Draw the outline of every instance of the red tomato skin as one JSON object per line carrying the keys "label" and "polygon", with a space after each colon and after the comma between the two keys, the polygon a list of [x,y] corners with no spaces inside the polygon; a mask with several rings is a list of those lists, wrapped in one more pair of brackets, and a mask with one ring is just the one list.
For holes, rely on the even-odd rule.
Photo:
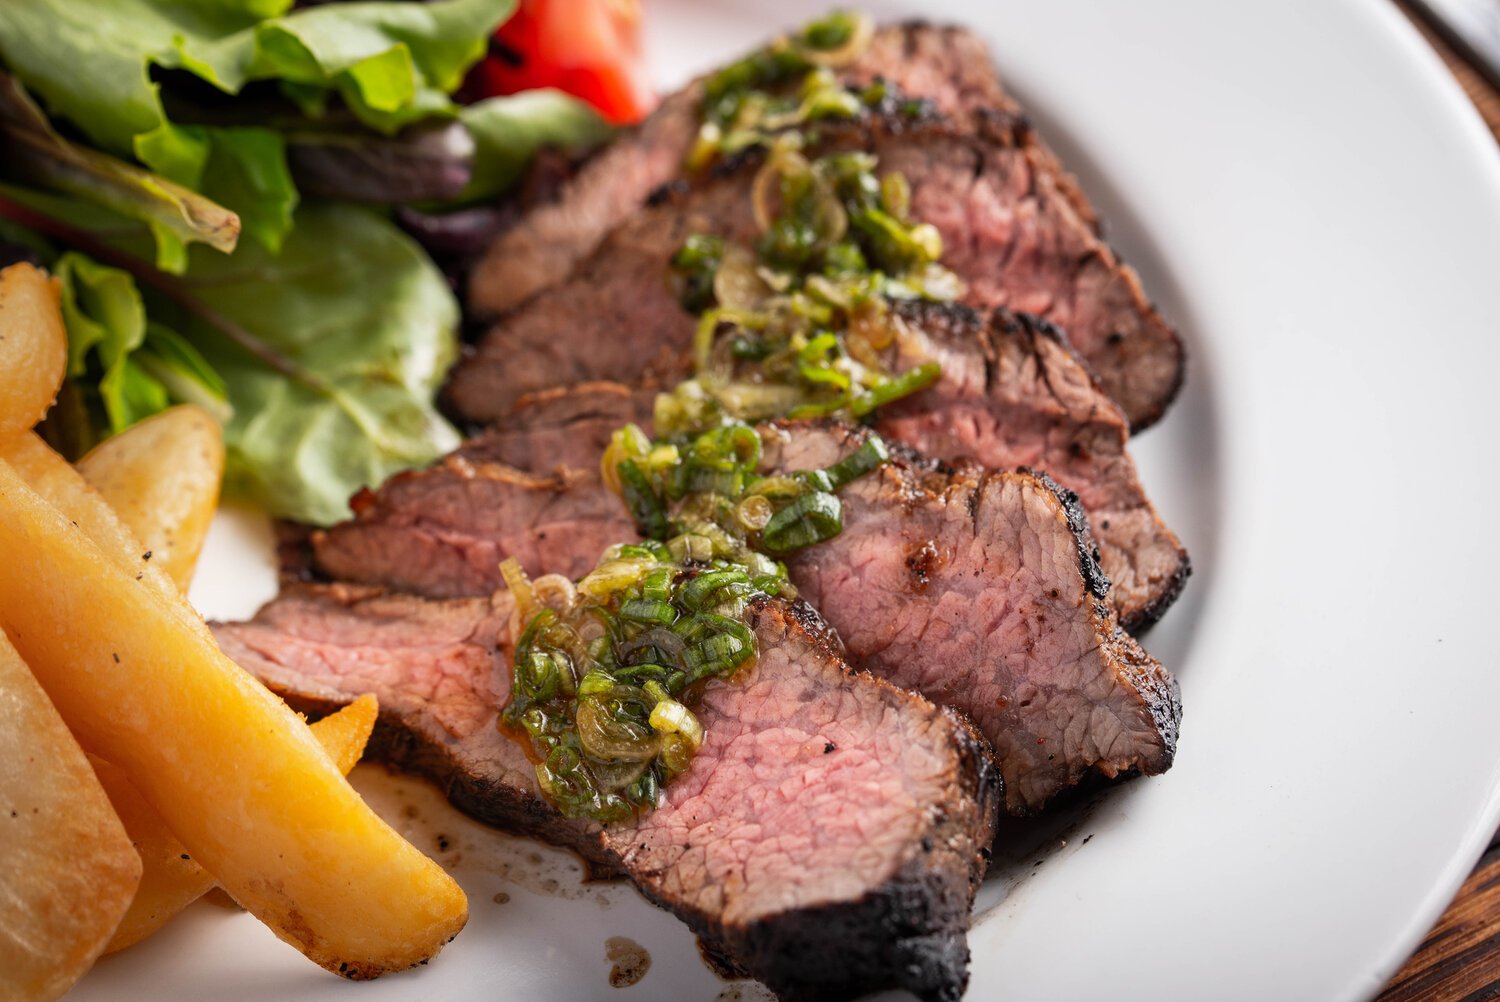
{"label": "red tomato skin", "polygon": [[515,14],[497,31],[495,51],[474,68],[461,93],[476,98],[545,87],[560,89],[594,106],[609,122],[627,125],[645,116],[655,104],[655,96],[647,82],[640,44],[640,6],[637,0],[522,0]]}

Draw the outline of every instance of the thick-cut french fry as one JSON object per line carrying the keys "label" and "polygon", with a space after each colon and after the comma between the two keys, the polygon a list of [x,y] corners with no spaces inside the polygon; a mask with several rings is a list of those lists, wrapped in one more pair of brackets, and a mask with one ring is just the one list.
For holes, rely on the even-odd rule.
{"label": "thick-cut french fry", "polygon": [[196,406],[182,405],[157,414],[102,442],[76,465],[87,481],[98,490],[158,565],[185,593],[217,503],[224,462],[222,428],[210,413]]}
{"label": "thick-cut french fry", "polygon": [[66,371],[68,353],[67,338],[59,306],[59,291],[56,282],[29,264],[15,264],[0,271],[0,439],[26,431],[41,421],[52,404]]}
{"label": "thick-cut french fry", "polygon": [[[141,859],[143,870],[139,888],[104,951],[111,954],[145,938],[214,886],[214,879],[195,861],[130,782],[121,769],[91,755],[93,767]],[[359,760],[377,719],[378,707],[375,696],[365,695],[335,713],[310,725],[318,742],[343,773],[347,774]]]}
{"label": "thick-cut french fry", "polygon": [[351,703],[310,725],[313,734],[340,771],[347,775],[361,759],[378,717],[378,703],[374,694],[364,694]]}
{"label": "thick-cut french fry", "polygon": [[22,659],[4,635],[0,634],[0,817],[0,1001],[50,999],[61,996],[93,962],[107,942],[130,901],[141,875],[141,862],[79,746]]}
{"label": "thick-cut french fry", "polygon": [[451,878],[382,822],[347,783],[297,716],[221,652],[193,621],[191,610],[121,568],[88,535],[31,489],[8,463],[0,463],[0,551],[7,555],[6,573],[0,575],[0,621],[78,738],[120,768],[196,858],[237,901],[315,961],[347,977],[368,977],[414,965],[433,955],[461,929],[467,917],[466,899]]}
{"label": "thick-cut french fry", "polygon": [[150,934],[212,887],[215,881],[190,855],[136,790],[122,770],[91,754],[90,762],[138,856],[142,867],[141,882],[103,951],[110,953],[134,944]]}
{"label": "thick-cut french fry", "polygon": [[180,591],[162,569],[146,556],[147,551],[99,492],[90,485],[77,470],[34,433],[28,432],[0,441],[0,459],[10,464],[27,484],[100,546],[102,552],[124,572],[180,603]]}

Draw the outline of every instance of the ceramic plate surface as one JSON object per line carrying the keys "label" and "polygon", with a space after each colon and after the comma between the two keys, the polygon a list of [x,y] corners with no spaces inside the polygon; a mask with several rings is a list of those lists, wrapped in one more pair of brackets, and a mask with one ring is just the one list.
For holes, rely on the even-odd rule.
{"label": "ceramic plate surface", "polygon": [[[1116,244],[1190,344],[1189,384],[1175,409],[1135,444],[1144,482],[1195,557],[1189,591],[1145,642],[1182,680],[1185,715],[1177,766],[1166,776],[1117,788],[1040,847],[1003,862],[983,892],[972,934],[972,999],[1347,1000],[1373,995],[1439,914],[1500,820],[1500,661],[1492,638],[1497,540],[1485,513],[1499,492],[1491,402],[1500,361],[1500,155],[1436,59],[1386,2],[1267,0],[1251,3],[978,0],[941,4],[941,18],[968,23],[990,40],[1003,75],[1098,203]],[[77,999],[721,999],[758,997],[758,987],[722,983],[702,965],[687,929],[625,888],[584,886],[568,857],[466,822],[426,787],[362,766],[355,779],[383,812],[456,873],[471,896],[469,929],[430,967],[370,984],[346,984],[318,971],[247,916],[203,901],[148,943],[103,961],[76,990]],[[815,12],[805,1],[647,0],[653,67],[669,87]],[[247,615],[275,589],[262,525],[231,511],[218,524],[193,598],[210,615]],[[609,988],[605,941],[615,935],[640,943],[653,963],[634,988]],[[873,4],[876,14],[939,13],[936,5]]]}

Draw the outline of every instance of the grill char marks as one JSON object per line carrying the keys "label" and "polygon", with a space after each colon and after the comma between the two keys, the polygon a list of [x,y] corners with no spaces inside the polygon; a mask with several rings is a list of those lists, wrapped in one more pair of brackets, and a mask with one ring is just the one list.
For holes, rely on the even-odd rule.
{"label": "grill char marks", "polygon": [[[1000,306],[1035,314],[1060,325],[1137,431],[1159,418],[1180,387],[1185,359],[1180,339],[1145,296],[1137,275],[1099,239],[1090,207],[1009,99],[991,108],[912,120],[892,112],[858,123],[824,123],[812,153],[865,148],[880,157],[880,171],[901,171],[912,184],[912,213],[937,227],[945,242],[944,262],[968,282],[967,302],[984,309]],[[590,240],[591,254],[577,258],[574,270],[549,282],[551,294],[513,307],[485,335],[476,354],[454,372],[447,398],[459,415],[481,424],[496,420],[519,395],[557,385],[607,378],[633,382],[647,375],[668,383],[686,373],[681,346],[689,342],[694,321],[677,305],[666,277],[667,262],[691,232],[712,232],[746,244],[758,233],[751,213],[750,183],[763,155],[753,150],[695,183],[676,182]]]}
{"label": "grill char marks", "polygon": [[[1085,781],[1164,772],[1174,756],[1180,705],[1176,681],[1119,627],[1093,558],[1094,548],[1075,498],[1046,478],[1022,472],[994,473],[975,467],[949,470],[901,457],[843,489],[844,531],[831,540],[792,555],[787,564],[800,593],[838,630],[852,660],[868,670],[968,714],[996,748],[1006,785],[1007,807],[1016,814],[1038,811],[1060,793]],[[766,469],[821,469],[855,449],[868,433],[831,422],[780,426],[767,431]]]}
{"label": "grill char marks", "polygon": [[976,135],[968,144],[948,144],[946,156],[910,143],[879,144],[882,171],[903,171],[912,183],[912,215],[936,226],[945,241],[943,263],[970,284],[964,301],[982,308],[1001,306],[1035,315],[1059,325],[1136,431],[1157,421],[1179,391],[1184,375],[1185,356],[1179,337],[1144,294],[1138,275],[1098,238],[1089,215],[1079,214],[1071,182],[1050,168],[1050,157],[1023,116],[983,111],[973,118]]}
{"label": "grill char marks", "polygon": [[[1035,474],[988,472],[972,465],[955,470],[905,452],[896,461],[843,489],[844,533],[789,560],[793,582],[839,633],[856,664],[971,715],[999,752],[1011,812],[1031,813],[1080,781],[1163,771],[1171,764],[1179,711],[1175,681],[1119,628],[1076,495]],[[829,422],[784,424],[768,429],[767,470],[823,468],[857,447],[866,432]],[[521,561],[533,575],[596,559],[599,549],[582,546],[583,532],[552,539]],[[583,476],[569,489],[617,503],[595,476]],[[443,595],[450,582],[440,574],[424,579],[412,574],[405,585]],[[479,592],[501,587],[493,562]]]}
{"label": "grill char marks", "polygon": [[[1146,497],[1127,449],[1129,429],[1121,410],[1106,396],[1056,327],[1022,314],[997,309],[986,318],[963,306],[913,303],[898,307],[908,333],[886,352],[885,365],[899,373],[935,359],[943,365],[943,376],[933,387],[880,411],[875,427],[883,436],[944,460],[970,459],[996,469],[1039,468],[1079,494],[1100,547],[1102,566],[1113,584],[1111,598],[1126,629],[1136,631],[1153,623],[1178,595],[1190,571],[1187,553]],[[527,397],[465,449],[542,473],[562,468],[593,471],[612,431],[629,421],[648,423],[653,389],[649,383],[633,388],[605,382],[547,391]]]}
{"label": "grill char marks", "polygon": [[[677,177],[697,132],[701,79],[666,97],[652,115],[602,150],[559,190],[555,199],[535,208],[494,242],[476,269],[469,288],[469,307],[478,316],[496,316],[560,281],[599,244],[605,235],[642,205],[653,191]],[[862,57],[839,73],[851,83],[859,86],[879,78],[890,82],[901,92],[926,98],[945,113],[964,114],[982,107],[1016,107],[1001,88],[984,44],[966,30],[912,22],[879,28]]]}
{"label": "grill char marks", "polygon": [[396,475],[377,491],[363,491],[352,501],[355,517],[328,530],[314,531],[311,541],[315,567],[333,579],[379,584],[440,598],[487,594],[495,589],[499,562],[512,555],[529,568],[543,566],[574,579],[591,570],[604,548],[634,536],[634,525],[618,500],[600,490],[596,476],[566,470],[552,476],[536,476],[487,459],[482,449],[469,445],[428,468]]}
{"label": "grill char marks", "polygon": [[637,821],[605,829],[563,820],[538,795],[531,769],[518,747],[495,732],[496,708],[509,697],[509,600],[505,597],[434,602],[344,586],[306,586],[287,591],[249,623],[215,625],[225,651],[296,704],[326,710],[373,690],[382,702],[381,722],[372,749],[387,762],[433,778],[459,806],[483,820],[574,848],[596,863],[628,875],[650,899],[685,919],[711,951],[787,999],[849,998],[884,988],[904,988],[933,1001],[959,998],[966,979],[966,927],[1001,791],[982,740],[951,713],[868,675],[852,673],[828,645],[812,611],[766,600],[753,604],[748,617],[762,651],[757,663],[735,682],[710,684],[699,711],[707,737],[691,769],[668,788],[663,805]]}
{"label": "grill char marks", "polygon": [[1042,470],[1078,494],[1100,547],[1102,568],[1113,583],[1111,597],[1124,627],[1135,631],[1153,623],[1178,595],[1190,571],[1186,550],[1162,521],[1144,492],[1127,449],[1129,429],[1121,410],[1102,392],[1057,328],[1029,316],[997,309],[984,323],[972,310],[929,303],[902,308],[915,335],[889,364],[899,372],[934,358],[943,364],[943,376],[932,388],[880,411],[875,427],[883,436],[947,461],[967,458],[997,470],[1027,467]]}

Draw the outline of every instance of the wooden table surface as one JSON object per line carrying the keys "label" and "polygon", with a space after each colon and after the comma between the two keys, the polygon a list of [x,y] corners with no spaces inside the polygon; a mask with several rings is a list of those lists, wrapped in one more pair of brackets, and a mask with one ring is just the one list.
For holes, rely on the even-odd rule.
{"label": "wooden table surface", "polygon": [[[1444,915],[1413,955],[1380,994],[1375,1002],[1493,1002],[1500,999],[1500,831]],[[1400,5],[1441,56],[1500,142],[1500,93],[1409,7]],[[1498,726],[1500,722],[1500,708],[1496,708]]]}

